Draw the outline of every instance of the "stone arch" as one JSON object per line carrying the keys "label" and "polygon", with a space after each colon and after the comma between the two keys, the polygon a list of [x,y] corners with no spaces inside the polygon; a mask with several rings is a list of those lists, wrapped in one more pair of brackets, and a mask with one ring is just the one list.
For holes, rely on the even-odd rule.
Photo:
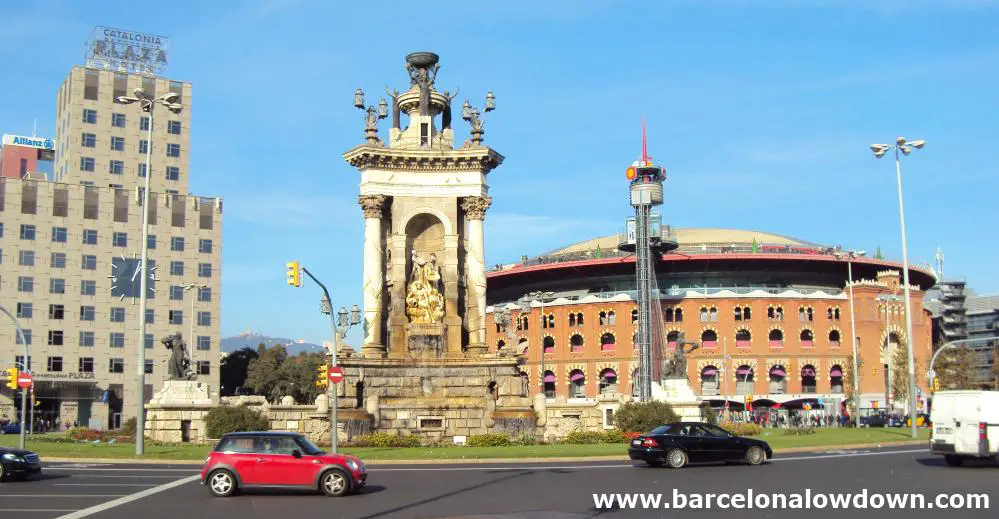
{"label": "stone arch", "polygon": [[811,327],[805,326],[800,329],[799,334],[799,340],[802,346],[809,347],[814,346],[815,338],[814,332]]}
{"label": "stone arch", "polygon": [[569,342],[570,352],[582,352],[585,347],[585,335],[581,332],[571,333],[569,337]]}
{"label": "stone arch", "polygon": [[616,349],[616,345],[617,341],[615,333],[609,329],[604,329],[601,334],[600,339],[600,343],[601,351],[612,351]]}
{"label": "stone arch", "polygon": [[831,346],[834,344],[841,345],[843,340],[842,333],[839,327],[835,326],[830,326],[827,333],[827,337],[829,341]]}
{"label": "stone arch", "polygon": [[422,214],[432,215],[443,224],[444,235],[448,236],[456,234],[450,220],[444,212],[436,208],[428,207],[413,208],[403,217],[397,230],[405,233],[413,219]]}
{"label": "stone arch", "polygon": [[542,351],[546,353],[554,353],[556,346],[555,340],[554,336],[550,333],[545,333],[542,339]]}

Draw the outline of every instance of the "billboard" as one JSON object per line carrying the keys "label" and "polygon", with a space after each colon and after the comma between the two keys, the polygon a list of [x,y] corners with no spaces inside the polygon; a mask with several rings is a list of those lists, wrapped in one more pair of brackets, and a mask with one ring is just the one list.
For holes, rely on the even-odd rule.
{"label": "billboard", "polygon": [[9,145],[13,145],[36,148],[44,150],[54,150],[54,140],[42,137],[32,137],[8,134],[2,136],[2,143],[4,146]]}
{"label": "billboard", "polygon": [[86,67],[101,68],[122,72],[154,76],[164,72],[168,63],[169,38],[161,36],[100,26],[96,26],[87,43],[85,61]]}

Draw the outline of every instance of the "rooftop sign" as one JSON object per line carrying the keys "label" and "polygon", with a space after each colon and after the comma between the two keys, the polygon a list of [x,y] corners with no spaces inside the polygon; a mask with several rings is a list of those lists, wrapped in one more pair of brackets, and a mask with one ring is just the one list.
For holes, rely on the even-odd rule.
{"label": "rooftop sign", "polygon": [[36,148],[46,150],[50,150],[54,149],[54,143],[52,139],[41,137],[34,137],[6,134],[2,138],[2,143],[4,146],[9,145],[13,145]]}
{"label": "rooftop sign", "polygon": [[87,43],[85,66],[124,72],[154,76],[163,72],[167,66],[169,39],[165,37],[149,34],[96,26]]}

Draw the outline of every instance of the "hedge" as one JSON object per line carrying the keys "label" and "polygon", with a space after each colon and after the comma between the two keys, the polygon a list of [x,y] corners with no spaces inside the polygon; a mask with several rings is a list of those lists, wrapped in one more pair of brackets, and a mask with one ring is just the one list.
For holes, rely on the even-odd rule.
{"label": "hedge", "polygon": [[219,438],[226,433],[245,431],[265,431],[269,429],[269,422],[266,417],[244,405],[237,406],[223,406],[217,407],[208,412],[205,417],[206,427],[206,432],[209,438]]}

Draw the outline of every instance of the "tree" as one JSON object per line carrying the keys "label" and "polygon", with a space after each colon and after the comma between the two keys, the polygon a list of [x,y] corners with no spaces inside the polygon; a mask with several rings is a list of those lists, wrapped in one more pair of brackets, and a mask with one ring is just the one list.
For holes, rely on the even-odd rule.
{"label": "tree", "polygon": [[268,348],[261,345],[258,349],[258,357],[250,360],[244,384],[258,394],[265,395],[271,402],[277,402],[284,396],[292,396],[298,404],[313,403],[321,390],[315,386],[318,367],[324,363],[323,354],[303,352],[296,356],[289,357],[283,344]]}
{"label": "tree", "polygon": [[[854,397],[854,384],[853,361],[853,354],[851,353],[847,359],[846,366],[842,366],[843,370],[843,375],[842,379],[844,387],[843,389],[845,397],[850,403],[850,407],[855,414],[859,403]],[[858,356],[857,361],[858,369],[862,370],[864,363],[862,358]]]}
{"label": "tree", "polygon": [[614,414],[613,419],[615,427],[624,432],[638,432],[643,433],[665,424],[676,422],[680,419],[668,403],[654,400],[646,402],[629,402],[622,404]]}
{"label": "tree", "polygon": [[964,346],[950,348],[940,353],[935,364],[934,369],[940,381],[940,389],[945,390],[975,389],[976,353],[972,350]]}
{"label": "tree", "polygon": [[753,253],[759,253],[760,251],[760,246],[756,238],[754,237],[752,242],[751,249]]}
{"label": "tree", "polygon": [[874,256],[874,259],[883,260],[884,258],[883,254],[880,248],[880,246],[877,246]]}
{"label": "tree", "polygon": [[908,397],[909,382],[908,369],[908,350],[900,344],[897,344],[892,355],[891,364],[892,373],[891,388],[891,392],[894,394],[893,399],[896,401],[907,401]]}
{"label": "tree", "polygon": [[231,396],[235,394],[236,389],[244,386],[248,373],[249,364],[254,359],[258,358],[258,352],[251,347],[244,347],[226,356],[221,363],[220,370],[220,381],[221,387],[220,392],[222,396]]}
{"label": "tree", "polygon": [[282,396],[279,384],[281,380],[280,366],[288,356],[284,345],[277,345],[268,349],[265,345],[260,344],[257,351],[259,356],[249,362],[245,384],[248,388],[252,388],[256,394],[263,395],[272,401],[277,401]]}

